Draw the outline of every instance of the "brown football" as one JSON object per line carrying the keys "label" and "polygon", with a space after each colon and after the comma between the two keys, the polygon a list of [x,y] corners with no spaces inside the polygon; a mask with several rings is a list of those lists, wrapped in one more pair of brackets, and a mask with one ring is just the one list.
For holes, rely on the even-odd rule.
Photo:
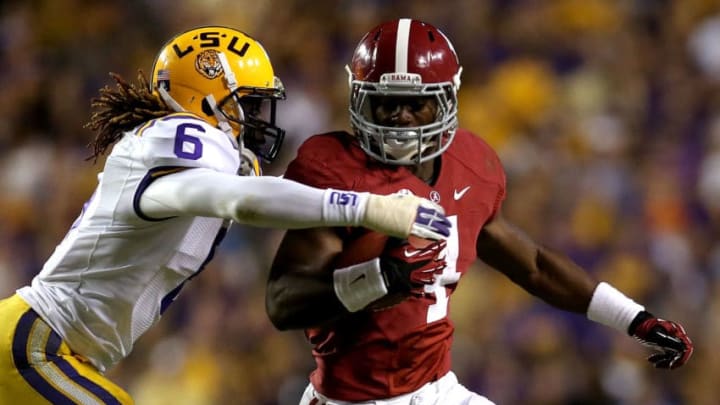
{"label": "brown football", "polygon": [[[381,255],[385,249],[390,238],[389,236],[378,232],[367,230],[369,231],[363,233],[358,237],[345,243],[342,251],[335,257],[335,268],[341,268],[360,263],[370,260]],[[433,243],[434,241],[410,235],[406,241],[416,248],[423,248]],[[393,239],[401,244],[401,240]]]}
{"label": "brown football", "polygon": [[367,231],[355,239],[347,242],[340,253],[335,257],[335,268],[341,268],[360,263],[370,260],[381,255],[389,238],[387,235],[373,231]]}
{"label": "brown football", "polygon": [[[367,261],[379,256],[384,252],[390,237],[384,234],[373,231],[367,231],[356,238],[346,243],[343,249],[335,258],[335,268],[341,268]],[[410,295],[406,294],[395,293],[387,295],[368,305],[367,309],[377,311],[387,309],[396,305],[406,299]],[[433,241],[414,236],[410,236],[407,241],[415,248],[423,248],[434,242]]]}

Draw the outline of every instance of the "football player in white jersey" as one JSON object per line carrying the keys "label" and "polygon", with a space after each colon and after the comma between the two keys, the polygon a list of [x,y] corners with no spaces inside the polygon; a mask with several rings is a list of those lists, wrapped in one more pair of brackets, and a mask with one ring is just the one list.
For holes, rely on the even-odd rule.
{"label": "football player in white jersey", "polygon": [[68,232],[29,286],[22,287],[12,296],[0,301],[0,404],[130,404],[134,402],[124,390],[103,376],[104,372],[129,354],[135,341],[157,321],[187,280],[196,275],[208,261],[231,221],[257,226],[296,228],[323,226],[362,226],[398,237],[413,235],[440,240],[449,234],[450,223],[438,206],[414,196],[389,196],[330,189],[317,189],[276,177],[260,177],[259,158],[270,162],[275,156],[285,133],[275,125],[275,103],[286,95],[261,44],[241,31],[210,25],[178,34],[164,45],[154,63],[150,84],[140,71],[138,84],[130,84],[114,74],[116,86],[103,88],[92,104],[94,111],[88,127],[98,133],[92,145],[95,160],[110,150],[97,187]]}

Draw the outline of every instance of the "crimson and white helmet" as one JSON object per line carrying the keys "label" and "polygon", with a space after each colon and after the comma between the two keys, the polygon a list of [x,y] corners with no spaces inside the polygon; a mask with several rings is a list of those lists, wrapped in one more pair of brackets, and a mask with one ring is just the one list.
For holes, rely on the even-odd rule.
{"label": "crimson and white helmet", "polygon": [[[432,25],[419,21],[403,18],[380,24],[368,32],[357,45],[350,65],[346,67],[349,76],[350,94],[350,120],[361,147],[368,155],[384,163],[400,165],[414,165],[436,158],[449,147],[458,125],[457,116],[457,92],[460,86],[461,68],[454,48],[446,36]],[[369,100],[374,96],[402,96],[435,97],[438,107],[436,120],[431,124],[414,127],[395,127],[378,125],[374,121]]]}

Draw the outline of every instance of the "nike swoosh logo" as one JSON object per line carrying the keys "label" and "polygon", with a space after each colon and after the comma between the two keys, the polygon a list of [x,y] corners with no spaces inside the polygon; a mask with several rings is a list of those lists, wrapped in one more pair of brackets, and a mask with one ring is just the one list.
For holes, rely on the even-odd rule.
{"label": "nike swoosh logo", "polygon": [[468,186],[459,191],[455,190],[454,191],[454,200],[458,200],[462,198],[467,191],[472,187],[470,186]]}
{"label": "nike swoosh logo", "polygon": [[367,276],[363,273],[356,278],[350,282],[350,286],[351,285],[359,281],[364,279]]}
{"label": "nike swoosh logo", "polygon": [[403,253],[406,258],[411,258],[417,255],[422,252],[419,250],[413,250],[405,249],[404,248]]}

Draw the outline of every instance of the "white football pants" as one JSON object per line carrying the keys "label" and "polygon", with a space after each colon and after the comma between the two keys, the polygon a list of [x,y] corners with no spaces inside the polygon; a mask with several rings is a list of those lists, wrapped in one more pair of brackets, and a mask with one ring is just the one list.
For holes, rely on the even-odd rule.
{"label": "white football pants", "polygon": [[451,371],[437,381],[426,384],[414,392],[390,398],[359,402],[351,402],[331,399],[317,392],[314,388],[312,384],[308,384],[299,405],[495,405],[485,397],[470,391],[458,382],[456,375]]}

